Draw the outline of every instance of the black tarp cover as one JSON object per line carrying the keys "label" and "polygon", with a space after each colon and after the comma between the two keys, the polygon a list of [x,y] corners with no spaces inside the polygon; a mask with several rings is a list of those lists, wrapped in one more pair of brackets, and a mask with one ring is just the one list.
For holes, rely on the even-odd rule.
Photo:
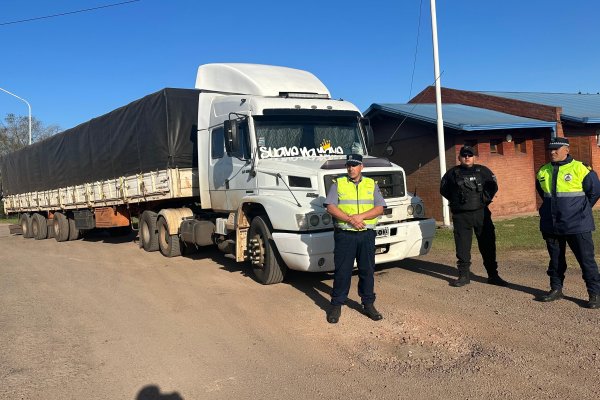
{"label": "black tarp cover", "polygon": [[197,162],[196,139],[199,90],[165,88],[106,114],[3,157],[0,161],[3,194],[8,195],[53,189],[175,167],[184,168],[196,166]]}

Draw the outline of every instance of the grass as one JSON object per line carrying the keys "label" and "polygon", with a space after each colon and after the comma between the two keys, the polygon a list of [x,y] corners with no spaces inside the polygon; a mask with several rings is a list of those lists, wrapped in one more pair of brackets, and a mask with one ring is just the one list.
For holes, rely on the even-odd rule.
{"label": "grass", "polygon": [[[497,250],[500,252],[504,251],[527,250],[546,250],[545,242],[539,230],[539,216],[528,216],[502,220],[494,222],[496,233]],[[436,230],[434,242],[434,247],[443,250],[450,250],[454,251],[454,242],[452,229],[441,228]],[[596,249],[600,247],[600,234],[597,230],[593,234]],[[600,229],[600,210],[594,212],[594,217],[597,228]],[[477,246],[475,237],[473,239],[473,246]]]}
{"label": "grass", "polygon": [[5,215],[0,215],[0,223],[5,224],[18,224],[19,222],[19,220],[17,218],[13,217],[8,217]]}

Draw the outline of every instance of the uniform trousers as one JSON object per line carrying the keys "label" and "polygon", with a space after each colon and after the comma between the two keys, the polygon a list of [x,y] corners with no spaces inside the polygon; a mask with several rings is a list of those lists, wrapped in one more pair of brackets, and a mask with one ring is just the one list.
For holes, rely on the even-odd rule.
{"label": "uniform trousers", "polygon": [[478,210],[468,211],[453,212],[454,237],[456,249],[457,265],[460,272],[465,272],[469,271],[471,264],[471,255],[472,237],[474,232],[478,243],[478,247],[483,259],[483,263],[489,277],[494,277],[498,275],[496,257],[496,243],[495,228],[491,219],[491,213],[487,206]]}
{"label": "uniform trousers", "polygon": [[549,275],[551,289],[562,289],[567,267],[565,252],[567,243],[574,254],[581,268],[583,278],[586,284],[587,290],[590,295],[600,294],[600,276],[595,258],[594,245],[591,232],[566,235],[559,235],[543,233],[550,258],[547,274]]}
{"label": "uniform trousers", "polygon": [[369,304],[374,303],[376,297],[374,291],[375,242],[376,233],[371,228],[363,231],[352,231],[336,229],[334,233],[335,248],[334,251],[334,258],[335,268],[331,305],[343,305],[346,301],[349,293],[354,262],[356,259],[358,270],[359,281],[358,284],[358,293],[363,304]]}

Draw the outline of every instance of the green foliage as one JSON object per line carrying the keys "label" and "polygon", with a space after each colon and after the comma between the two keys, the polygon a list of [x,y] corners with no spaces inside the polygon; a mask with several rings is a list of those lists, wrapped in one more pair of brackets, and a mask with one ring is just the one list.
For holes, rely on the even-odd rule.
{"label": "green foliage", "polygon": [[[0,157],[11,152],[15,151],[28,145],[29,139],[29,116],[20,116],[10,113],[5,116],[3,121],[0,121]],[[45,126],[41,121],[34,117],[31,118],[32,142],[40,141],[59,132],[62,129],[56,125]]]}

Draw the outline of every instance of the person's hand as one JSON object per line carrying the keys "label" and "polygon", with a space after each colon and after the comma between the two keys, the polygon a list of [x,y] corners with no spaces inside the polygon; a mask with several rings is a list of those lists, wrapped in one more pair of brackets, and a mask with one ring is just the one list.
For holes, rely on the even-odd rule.
{"label": "person's hand", "polygon": [[348,222],[356,229],[364,229],[365,227],[365,223],[364,225],[363,218],[359,215],[349,215],[350,218]]}

